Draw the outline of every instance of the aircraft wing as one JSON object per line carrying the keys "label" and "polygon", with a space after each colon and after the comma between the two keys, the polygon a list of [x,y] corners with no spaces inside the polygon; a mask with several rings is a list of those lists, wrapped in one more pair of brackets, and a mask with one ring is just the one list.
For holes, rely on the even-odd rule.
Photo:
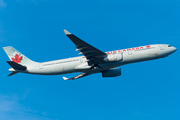
{"label": "aircraft wing", "polygon": [[73,80],[83,77],[90,75],[90,73],[82,73],[74,77],[70,78],[63,77],[64,80]]}
{"label": "aircraft wing", "polygon": [[76,45],[77,50],[76,51],[78,50],[82,52],[79,54],[82,54],[86,57],[88,62],[92,64],[97,64],[104,63],[103,59],[107,56],[107,54],[96,48],[89,44],[77,37],[66,30],[64,30],[64,31],[67,36],[68,37],[70,38],[72,42]]}

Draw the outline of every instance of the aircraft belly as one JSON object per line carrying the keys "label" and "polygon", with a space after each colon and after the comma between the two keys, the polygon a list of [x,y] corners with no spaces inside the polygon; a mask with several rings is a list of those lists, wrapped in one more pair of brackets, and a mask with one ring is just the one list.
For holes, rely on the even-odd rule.
{"label": "aircraft belly", "polygon": [[62,64],[49,66],[44,66],[43,69],[37,68],[31,68],[27,69],[28,73],[33,74],[48,75],[54,75],[63,74],[75,72],[75,69],[74,69],[77,65],[78,64],[70,63],[68,64],[66,63]]}

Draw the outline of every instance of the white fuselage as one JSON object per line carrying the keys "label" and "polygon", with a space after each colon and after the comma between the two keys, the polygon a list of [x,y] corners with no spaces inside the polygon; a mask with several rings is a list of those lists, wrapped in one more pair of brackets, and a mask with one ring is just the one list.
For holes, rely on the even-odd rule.
{"label": "white fuselage", "polygon": [[138,62],[156,59],[165,57],[171,54],[176,51],[176,48],[168,45],[166,44],[157,44],[153,45],[143,46],[126,49],[113,51],[107,52],[106,51],[107,55],[123,54],[122,55],[122,61],[106,62],[102,64],[97,64],[101,67],[95,67],[95,68],[91,70],[89,69],[93,66],[92,65],[88,65],[88,62],[87,62],[85,57],[83,56],[70,58],[53,61],[40,63],[35,64],[28,66],[27,65],[27,70],[21,72],[33,74],[48,75],[57,75],[70,73],[77,72],[86,72],[97,73],[102,71],[105,70],[116,67],[121,66],[125,64],[133,63]]}

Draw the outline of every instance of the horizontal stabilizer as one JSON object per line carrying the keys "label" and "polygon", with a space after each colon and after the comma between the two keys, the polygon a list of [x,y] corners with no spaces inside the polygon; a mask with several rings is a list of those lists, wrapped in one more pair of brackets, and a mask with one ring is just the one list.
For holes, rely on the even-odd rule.
{"label": "horizontal stabilizer", "polygon": [[7,62],[13,69],[18,70],[26,70],[26,67],[19,64],[13,61],[7,61]]}
{"label": "horizontal stabilizer", "polygon": [[10,76],[14,75],[20,72],[13,71],[13,72],[8,75],[9,76]]}

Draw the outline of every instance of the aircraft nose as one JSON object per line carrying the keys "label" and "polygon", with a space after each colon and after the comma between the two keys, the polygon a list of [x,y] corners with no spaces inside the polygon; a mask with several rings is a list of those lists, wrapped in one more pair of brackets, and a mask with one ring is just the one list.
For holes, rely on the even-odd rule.
{"label": "aircraft nose", "polygon": [[162,50],[159,55],[161,55],[161,57],[166,57],[170,55],[176,51],[177,51],[177,48],[172,46],[168,46],[166,50],[165,48],[164,51]]}
{"label": "aircraft nose", "polygon": [[172,54],[173,53],[178,50],[177,49],[176,47],[171,47],[170,53]]}
{"label": "aircraft nose", "polygon": [[174,46],[172,52],[178,51],[177,50],[177,48],[175,47]]}

